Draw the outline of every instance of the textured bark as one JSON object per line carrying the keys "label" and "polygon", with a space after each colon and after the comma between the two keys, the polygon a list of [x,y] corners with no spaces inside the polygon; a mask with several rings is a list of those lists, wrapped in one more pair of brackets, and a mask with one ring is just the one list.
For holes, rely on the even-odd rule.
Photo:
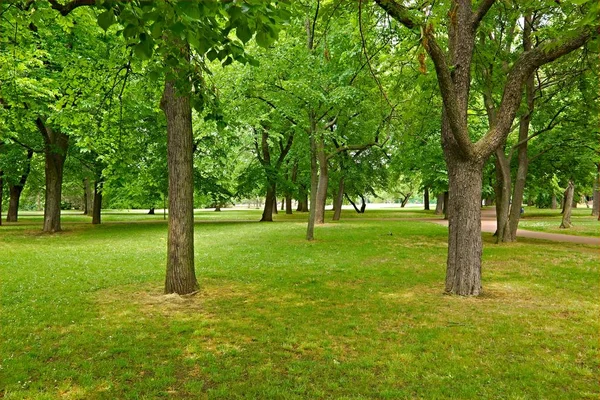
{"label": "textured bark", "polygon": [[324,224],[325,220],[325,210],[327,199],[328,182],[329,178],[328,173],[328,168],[327,157],[325,151],[325,145],[323,136],[321,135],[317,142],[317,156],[319,168],[319,176],[315,212],[316,224]]}
{"label": "textured bark", "polygon": [[497,243],[502,242],[506,231],[508,230],[508,223],[510,207],[511,173],[510,175],[510,161],[506,157],[502,148],[498,148],[496,151],[495,163],[496,179],[495,191],[496,195],[496,209],[497,229],[495,234]]}
{"label": "textured bark", "polygon": [[102,195],[103,187],[103,181],[94,181],[94,197],[92,215],[92,224],[100,224],[101,222]]}
{"label": "textured bark", "polygon": [[317,148],[315,136],[316,124],[314,117],[311,112],[311,131],[309,139],[310,143],[311,174],[310,206],[309,211],[309,216],[307,228],[307,233],[306,237],[308,241],[314,240],[314,229],[316,213],[317,194],[318,186],[318,179],[317,152]]}
{"label": "textured bark", "polygon": [[424,189],[424,210],[430,210],[430,202],[429,193],[429,189],[430,188],[426,187]]}
{"label": "textured bark", "polygon": [[264,206],[262,216],[260,222],[273,222],[273,213],[276,208],[275,197],[275,183],[271,182],[268,182],[267,187],[267,191],[266,193]]}
{"label": "textured bark", "polygon": [[460,161],[448,163],[449,175],[449,195],[448,204],[449,230],[448,256],[445,288],[446,292],[463,295],[479,295],[481,291],[481,262],[482,246],[480,212],[480,201],[481,195],[483,163],[477,163]]}
{"label": "textured bark", "polygon": [[448,208],[449,196],[449,192],[447,191],[443,193],[443,209],[444,219],[447,220],[448,220]]}
{"label": "textured bark", "polygon": [[435,214],[438,215],[440,215],[444,213],[444,193],[438,193],[436,197],[437,198]]}
{"label": "textured bark", "polygon": [[572,181],[569,181],[565,194],[565,205],[561,224],[559,228],[567,229],[572,227],[571,218],[571,213],[574,194],[574,185]]}
{"label": "textured bark", "polygon": [[287,194],[285,197],[285,208],[286,214],[293,214],[292,205],[292,198],[291,194]]}
{"label": "textured bark", "polygon": [[18,222],[18,215],[20,199],[21,194],[26,183],[31,169],[31,160],[34,153],[32,149],[28,149],[27,154],[25,168],[20,178],[18,183],[14,185],[9,185],[9,192],[10,198],[9,203],[9,207],[6,220],[9,222]]}
{"label": "textured bark", "polygon": [[551,209],[556,209],[558,208],[558,204],[556,194],[553,193],[551,199]]}
{"label": "textured bark", "polygon": [[60,218],[61,212],[61,201],[63,172],[64,164],[66,159],[69,142],[68,136],[57,130],[55,130],[46,125],[41,117],[36,119],[36,124],[44,140],[45,168],[45,183],[46,187],[45,196],[43,232],[52,233],[57,232],[61,230]]}
{"label": "textured bark", "polygon": [[333,220],[336,221],[340,220],[343,201],[344,193],[344,178],[343,174],[340,178],[338,189],[335,199],[334,208],[334,213]]}
{"label": "textured bark", "polygon": [[278,214],[278,203],[277,198],[275,193],[274,192],[273,199],[273,214]]}
{"label": "textured bark", "polygon": [[165,285],[165,293],[189,294],[198,290],[198,284],[195,273],[194,262],[194,227],[193,204],[193,148],[192,115],[189,95],[183,95],[176,93],[175,82],[167,80],[161,101],[161,107],[165,113],[167,124],[167,153],[169,186],[168,207],[169,211],[168,220],[167,263]]}

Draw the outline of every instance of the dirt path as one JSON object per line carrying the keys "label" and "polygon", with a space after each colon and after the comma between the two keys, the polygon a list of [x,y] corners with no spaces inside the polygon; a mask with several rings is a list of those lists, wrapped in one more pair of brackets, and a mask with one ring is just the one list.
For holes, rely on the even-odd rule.
{"label": "dirt path", "polygon": [[[559,234],[544,232],[519,229],[517,231],[517,236],[520,237],[562,242],[574,243],[600,246],[600,237],[583,236],[579,236],[564,234]],[[481,221],[481,228],[483,232],[495,233],[496,229],[496,219],[495,210],[482,210]],[[427,220],[440,225],[448,226],[448,220],[432,219]]]}

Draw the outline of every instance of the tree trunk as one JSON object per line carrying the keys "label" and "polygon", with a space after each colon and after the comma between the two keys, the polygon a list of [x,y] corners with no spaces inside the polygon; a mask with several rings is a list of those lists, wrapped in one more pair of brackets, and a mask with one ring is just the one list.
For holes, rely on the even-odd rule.
{"label": "tree trunk", "polygon": [[286,214],[293,214],[292,207],[292,198],[291,194],[287,194],[285,197],[285,208]]}
{"label": "tree trunk", "polygon": [[363,195],[359,195],[359,196],[361,199],[362,205],[361,203],[360,213],[363,214],[364,214],[366,207],[366,203],[365,199]]}
{"label": "tree trunk", "polygon": [[425,187],[424,192],[424,210],[430,210],[430,203],[429,192],[429,188],[427,187]]}
{"label": "tree trunk", "polygon": [[557,203],[557,199],[556,194],[553,193],[551,199],[551,209],[557,209],[558,207]]}
{"label": "tree trunk", "polygon": [[448,210],[449,224],[448,254],[445,291],[449,293],[464,295],[479,295],[481,291],[481,262],[482,248],[481,225],[481,210],[480,205],[483,170],[483,163],[448,160],[449,184]]}
{"label": "tree trunk", "polygon": [[574,185],[572,181],[569,181],[566,191],[565,196],[565,204],[563,216],[560,228],[567,229],[572,227],[571,218],[571,214],[574,192]]}
{"label": "tree trunk", "polygon": [[438,193],[436,197],[437,197],[435,214],[438,215],[440,215],[444,213],[444,193]]}
{"label": "tree trunk", "polygon": [[276,208],[275,197],[275,184],[271,182],[267,182],[267,189],[263,211],[262,216],[260,222],[273,222],[273,213]]}
{"label": "tree trunk", "polygon": [[510,206],[511,175],[510,172],[510,161],[505,155],[503,147],[499,147],[495,152],[496,185],[495,189],[496,195],[496,211],[497,229],[495,234],[496,238],[496,243],[504,242],[505,233],[508,229]]}
{"label": "tree trunk", "polygon": [[275,194],[274,192],[272,201],[273,211],[272,209],[273,214],[278,214],[278,204],[276,196],[276,192]]}
{"label": "tree trunk", "polygon": [[94,202],[92,190],[89,180],[89,178],[85,178],[84,181],[84,214],[87,215],[92,216],[93,212],[93,202]]}
{"label": "tree trunk", "polygon": [[6,220],[8,222],[18,222],[18,212],[21,193],[22,193],[23,187],[18,185],[9,185],[9,206],[7,215]]}
{"label": "tree trunk", "polygon": [[592,216],[600,216],[600,163],[598,163],[598,169],[596,179],[594,183],[593,199],[592,212]]}
{"label": "tree trunk", "polygon": [[284,197],[282,197],[281,202],[281,207],[280,211],[284,211],[285,209],[285,202],[286,198]]}
{"label": "tree trunk", "polygon": [[402,196],[404,196],[405,197],[401,198],[401,208],[404,208],[410,199],[412,195],[412,192]]}
{"label": "tree trunk", "polygon": [[317,144],[317,155],[319,167],[319,176],[316,203],[316,224],[324,224],[324,220],[328,186],[328,165],[324,145],[324,139],[321,134]]}
{"label": "tree trunk", "polygon": [[21,194],[26,183],[31,169],[31,160],[35,151],[28,149],[27,154],[25,168],[20,178],[19,182],[15,185],[9,185],[9,196],[10,194],[9,207],[7,217],[7,222],[17,222],[18,218],[19,205],[20,199]]}
{"label": "tree trunk", "polygon": [[337,194],[335,199],[334,208],[334,213],[333,220],[336,221],[340,220],[343,201],[344,191],[344,178],[343,174],[340,178]]}
{"label": "tree trunk", "polygon": [[310,241],[314,240],[314,228],[316,216],[316,211],[318,183],[317,149],[315,134],[316,136],[316,123],[314,113],[310,112],[310,120],[311,128],[309,133],[311,168],[311,182],[309,215],[306,238]]}
{"label": "tree trunk", "polygon": [[155,207],[151,207],[148,212],[147,214],[150,215],[155,215]]}
{"label": "tree trunk", "polygon": [[92,215],[92,224],[100,224],[101,222],[102,195],[103,187],[103,183],[102,179],[94,182],[94,197]]}
{"label": "tree trunk", "polygon": [[43,232],[50,233],[61,231],[60,217],[61,213],[61,198],[62,190],[63,170],[68,148],[69,137],[61,132],[48,127],[39,116],[35,122],[44,139],[45,169],[45,183],[46,187],[45,196]]}
{"label": "tree trunk", "polygon": [[[161,107],[165,113],[167,124],[167,153],[169,188],[168,203],[169,214],[168,219],[167,262],[165,285],[165,293],[189,294],[198,290],[198,284],[195,273],[194,262],[193,168],[193,148],[192,115],[189,95],[176,93],[176,82],[167,79],[161,101]],[[173,71],[176,77],[179,71]],[[187,57],[188,52],[184,51]]]}
{"label": "tree trunk", "polygon": [[448,208],[449,196],[449,192],[447,191],[446,190],[443,194],[443,209],[444,219],[447,220],[448,220]]}

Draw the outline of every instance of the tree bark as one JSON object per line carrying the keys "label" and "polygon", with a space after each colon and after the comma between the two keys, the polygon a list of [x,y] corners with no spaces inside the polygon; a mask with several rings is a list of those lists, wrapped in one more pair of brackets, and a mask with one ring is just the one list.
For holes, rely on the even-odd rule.
{"label": "tree bark", "polygon": [[325,145],[323,136],[320,135],[317,145],[317,155],[319,167],[319,176],[316,203],[316,224],[324,224],[325,209],[327,200],[328,180],[328,168],[327,157],[325,153]]}
{"label": "tree bark", "polygon": [[335,200],[334,207],[334,213],[333,220],[336,221],[340,220],[342,208],[344,193],[344,178],[343,174],[340,178],[338,189]]}
{"label": "tree bark", "polygon": [[429,187],[425,187],[424,190],[424,210],[430,210],[430,204],[429,191]]}
{"label": "tree bark", "polygon": [[267,182],[267,189],[263,211],[262,216],[260,222],[273,222],[273,213],[276,208],[275,197],[276,184],[272,182]]}
{"label": "tree bark", "polygon": [[89,182],[89,178],[85,177],[83,182],[84,186],[84,198],[83,202],[84,210],[84,215],[90,215],[91,217],[93,210],[93,195],[91,190],[91,186]]}
{"label": "tree bark", "polygon": [[565,194],[565,204],[564,211],[560,228],[567,229],[572,227],[571,218],[571,214],[574,192],[574,185],[572,181],[569,181]]}
{"label": "tree bark", "polygon": [[61,203],[62,185],[64,164],[66,159],[69,142],[69,137],[58,130],[54,130],[45,124],[41,117],[37,117],[36,124],[44,140],[45,168],[45,183],[46,187],[45,196],[43,232],[52,233],[61,231],[60,214],[61,216]]}
{"label": "tree bark", "polygon": [[310,142],[311,174],[311,185],[310,196],[309,215],[306,238],[310,241],[314,240],[314,229],[316,213],[317,194],[318,186],[318,174],[316,141],[314,137],[316,129],[316,125],[314,118],[311,118],[311,128],[315,128],[315,129],[311,129],[310,138],[309,137]]}
{"label": "tree bark", "polygon": [[480,216],[481,212],[480,204],[482,184],[483,163],[451,160],[448,164],[449,180],[449,196],[448,200],[449,234],[447,267],[445,291],[449,293],[464,295],[479,295],[481,291],[481,263],[482,245]]}
{"label": "tree bark", "polygon": [[292,198],[291,194],[287,194],[285,197],[285,208],[286,214],[290,215],[293,214],[292,205]]}
{"label": "tree bark", "polygon": [[436,205],[435,215],[440,215],[444,213],[444,193],[438,193],[436,197],[437,198]]}
{"label": "tree bark", "polygon": [[506,231],[508,230],[508,225],[510,206],[511,175],[510,172],[510,160],[505,156],[503,147],[495,150],[496,182],[495,190],[496,194],[496,211],[497,229],[495,234],[496,238],[496,243],[502,242]]}
{"label": "tree bark", "polygon": [[274,193],[273,196],[273,204],[272,202],[273,208],[273,214],[278,214],[278,203],[276,195],[276,193]]}
{"label": "tree bark", "polygon": [[[168,220],[167,263],[164,293],[190,294],[198,290],[198,284],[195,273],[194,262],[194,227],[193,204],[193,147],[192,114],[189,94],[177,94],[175,81],[166,80],[161,105],[166,117],[167,125],[167,153],[169,186],[168,207],[169,211]],[[178,71],[174,71],[174,75],[178,76]],[[189,51],[184,50],[186,57]]]}
{"label": "tree bark", "polygon": [[551,209],[557,209],[558,207],[556,194],[553,193],[551,199]]}
{"label": "tree bark", "polygon": [[444,219],[447,220],[448,220],[448,208],[449,196],[449,192],[447,191],[446,190],[443,194],[443,209]]}
{"label": "tree bark", "polygon": [[405,194],[401,194],[402,198],[401,199],[401,208],[404,208],[410,199],[412,195],[412,192]]}
{"label": "tree bark", "polygon": [[94,197],[92,215],[92,224],[100,224],[101,222],[102,195],[103,187],[103,180],[102,179],[94,182]]}
{"label": "tree bark", "polygon": [[23,189],[27,181],[31,168],[31,160],[33,156],[34,152],[31,148],[27,152],[27,157],[24,171],[23,172],[18,183],[15,185],[9,185],[9,194],[10,196],[8,213],[6,218],[7,222],[18,222],[18,215],[20,199]]}

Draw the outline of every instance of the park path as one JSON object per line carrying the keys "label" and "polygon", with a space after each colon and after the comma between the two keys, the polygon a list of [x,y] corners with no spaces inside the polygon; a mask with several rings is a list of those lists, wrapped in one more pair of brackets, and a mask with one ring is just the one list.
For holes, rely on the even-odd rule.
{"label": "park path", "polygon": [[[583,236],[579,236],[564,234],[560,234],[519,229],[517,231],[517,236],[520,237],[546,240],[558,242],[563,242],[593,245],[600,245],[600,237]],[[482,210],[481,217],[481,228],[483,232],[495,233],[496,229],[496,214],[494,209]],[[441,225],[448,226],[448,221],[441,219],[429,219],[428,221]]]}

